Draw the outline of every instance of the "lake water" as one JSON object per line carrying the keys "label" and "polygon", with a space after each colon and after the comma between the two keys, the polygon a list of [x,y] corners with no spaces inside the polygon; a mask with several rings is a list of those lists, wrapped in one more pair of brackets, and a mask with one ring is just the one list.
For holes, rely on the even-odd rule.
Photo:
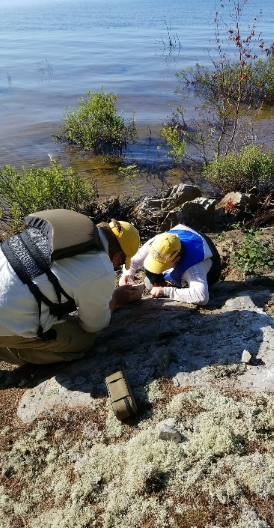
{"label": "lake water", "polygon": [[[53,142],[49,134],[56,133],[65,107],[77,107],[78,99],[85,96],[88,90],[100,90],[103,85],[107,91],[117,93],[117,109],[124,112],[125,118],[129,117],[135,108],[137,125],[141,128],[141,139],[131,152],[141,160],[157,159],[156,140],[146,142],[151,130],[157,137],[157,129],[170,112],[169,102],[174,106],[181,103],[180,96],[173,93],[177,86],[175,73],[198,62],[204,65],[210,65],[208,52],[215,57],[214,25],[213,21],[218,3],[212,0],[125,0],[11,0],[0,0],[0,95],[1,99],[0,112],[1,117],[0,138],[0,166],[11,164],[18,169],[23,165],[45,166],[49,164],[49,152],[65,166],[69,164],[85,175],[92,173],[97,179],[101,197],[122,192],[124,187],[111,172],[97,171],[95,160],[88,156],[84,157]],[[274,0],[265,0],[255,34],[261,31],[267,45],[273,42]],[[249,0],[244,9],[243,24],[252,23],[254,16],[259,14],[261,4],[260,0]],[[189,99],[183,106],[189,109],[193,108],[193,100]]]}

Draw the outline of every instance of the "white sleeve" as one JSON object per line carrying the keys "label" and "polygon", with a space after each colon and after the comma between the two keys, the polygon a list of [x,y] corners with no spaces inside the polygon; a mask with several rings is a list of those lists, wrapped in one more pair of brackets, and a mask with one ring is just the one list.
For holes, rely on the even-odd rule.
{"label": "white sleeve", "polygon": [[209,299],[208,285],[207,280],[207,274],[210,269],[212,265],[212,260],[213,259],[209,258],[191,267],[183,274],[182,279],[188,283],[188,287],[184,288],[168,287],[164,287],[164,296],[168,297],[173,300],[193,304],[202,305],[206,305]]}
{"label": "white sleeve", "polygon": [[127,276],[129,275],[134,276],[137,270],[141,268],[147,255],[148,255],[150,246],[154,238],[149,240],[138,250],[138,252],[131,259],[131,265],[130,269],[126,270],[124,265],[123,268],[123,274],[121,275]]}
{"label": "white sleeve", "polygon": [[115,286],[115,274],[111,273],[96,280],[85,284],[77,291],[77,296],[75,300],[78,307],[78,311],[79,325],[87,332],[93,333],[100,330],[109,324],[111,313],[109,305]]}

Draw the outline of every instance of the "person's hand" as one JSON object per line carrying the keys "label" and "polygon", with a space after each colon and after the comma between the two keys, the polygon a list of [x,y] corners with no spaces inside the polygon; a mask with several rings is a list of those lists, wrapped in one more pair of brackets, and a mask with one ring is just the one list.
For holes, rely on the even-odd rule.
{"label": "person's hand", "polygon": [[119,286],[135,284],[134,277],[131,275],[122,275],[119,281]]}
{"label": "person's hand", "polygon": [[159,286],[155,287],[155,285],[151,290],[150,292],[151,296],[155,298],[162,297],[164,296],[164,291],[163,287]]}
{"label": "person's hand", "polygon": [[137,290],[131,285],[123,285],[116,288],[115,289],[112,296],[112,300],[110,302],[110,308],[112,312],[117,309],[122,307],[129,302],[132,298],[138,294],[138,290]]}

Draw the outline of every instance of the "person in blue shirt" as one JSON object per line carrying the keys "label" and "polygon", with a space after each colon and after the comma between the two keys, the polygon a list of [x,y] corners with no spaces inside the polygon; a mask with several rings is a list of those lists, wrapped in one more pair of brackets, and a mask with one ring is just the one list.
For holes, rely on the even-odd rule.
{"label": "person in blue shirt", "polygon": [[134,283],[134,277],[137,270],[143,266],[146,275],[145,284],[153,297],[168,297],[174,300],[199,305],[206,305],[209,299],[209,287],[219,280],[221,273],[221,261],[217,250],[211,239],[206,235],[202,234],[183,224],[179,224],[167,232],[157,235],[142,246],[131,260],[131,267],[127,270],[123,269],[123,274],[120,280],[119,285]]}

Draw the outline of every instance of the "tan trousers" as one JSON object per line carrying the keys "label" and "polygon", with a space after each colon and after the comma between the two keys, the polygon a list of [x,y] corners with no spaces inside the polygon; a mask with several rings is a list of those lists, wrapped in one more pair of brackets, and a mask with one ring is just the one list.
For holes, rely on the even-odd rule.
{"label": "tan trousers", "polygon": [[39,338],[26,338],[19,336],[0,336],[0,360],[19,365],[30,363],[40,364],[53,363],[63,361],[69,361],[83,358],[86,352],[92,348],[97,333],[87,333],[80,327],[76,318],[68,315],[68,319],[63,323],[57,324],[52,327],[57,333],[57,339],[49,342],[45,342]]}

